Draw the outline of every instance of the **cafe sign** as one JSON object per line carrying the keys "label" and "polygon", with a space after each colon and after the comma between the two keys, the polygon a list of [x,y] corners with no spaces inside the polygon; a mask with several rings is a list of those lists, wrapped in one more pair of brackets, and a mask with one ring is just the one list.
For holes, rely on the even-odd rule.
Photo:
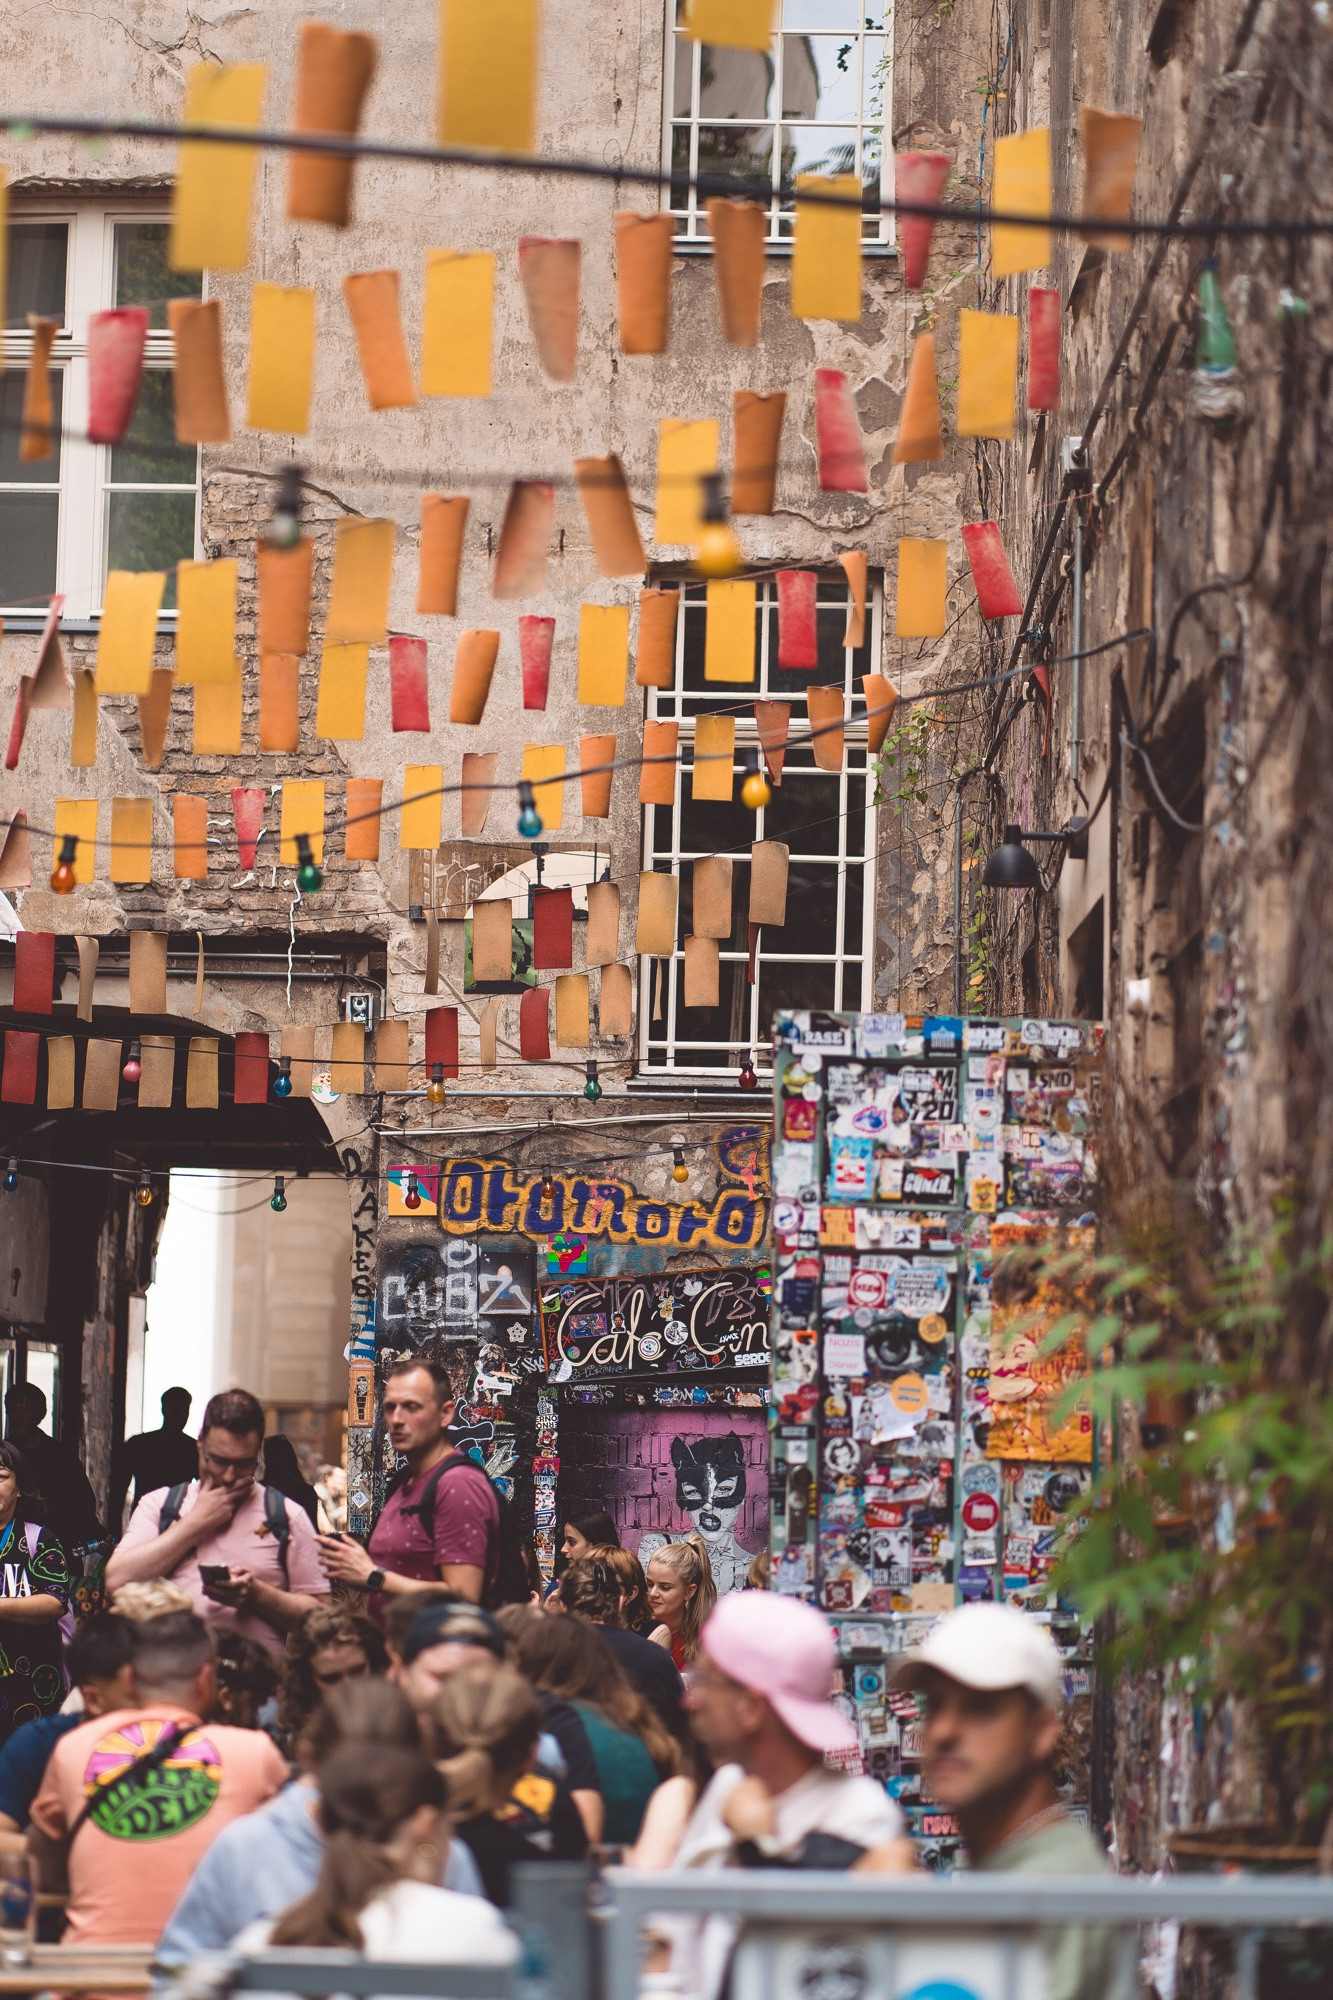
{"label": "cafe sign", "polygon": [[567,1383],[626,1374],[692,1372],[721,1368],[766,1368],[772,1280],[767,1268],[754,1270],[710,1270],[598,1281],[583,1280],[539,1287],[546,1370],[551,1381]]}

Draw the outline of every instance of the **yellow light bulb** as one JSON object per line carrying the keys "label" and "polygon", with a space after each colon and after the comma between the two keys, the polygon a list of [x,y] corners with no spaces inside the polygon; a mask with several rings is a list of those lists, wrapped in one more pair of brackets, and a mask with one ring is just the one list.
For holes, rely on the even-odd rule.
{"label": "yellow light bulb", "polygon": [[433,1079],[426,1085],[426,1095],[429,1102],[433,1105],[439,1105],[444,1103],[446,1096],[445,1086],[443,1081]]}
{"label": "yellow light bulb", "polygon": [[743,565],[743,552],[735,532],[726,520],[705,521],[701,525],[693,563],[695,572],[707,578],[723,579],[736,575]]}
{"label": "yellow light bulb", "polygon": [[763,773],[756,770],[748,775],[743,782],[741,790],[741,799],[746,808],[756,812],[769,804],[772,797],[771,787]]}
{"label": "yellow light bulb", "polygon": [[682,1184],[689,1179],[689,1170],[683,1161],[673,1166],[672,1177],[675,1182]]}

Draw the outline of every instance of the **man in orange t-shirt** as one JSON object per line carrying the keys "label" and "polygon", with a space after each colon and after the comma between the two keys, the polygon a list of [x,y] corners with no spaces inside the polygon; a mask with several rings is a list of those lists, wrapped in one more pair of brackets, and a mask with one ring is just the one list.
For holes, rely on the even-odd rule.
{"label": "man in orange t-shirt", "polygon": [[31,1810],[29,1842],[47,1888],[69,1890],[67,1941],[82,1944],[155,1943],[202,1854],[230,1821],[257,1808],[284,1786],[289,1776],[286,1762],[265,1733],[208,1722],[216,1691],[214,1638],[193,1612],[173,1612],[135,1626],[130,1665],[140,1706],[113,1711],[81,1724],[57,1742]]}

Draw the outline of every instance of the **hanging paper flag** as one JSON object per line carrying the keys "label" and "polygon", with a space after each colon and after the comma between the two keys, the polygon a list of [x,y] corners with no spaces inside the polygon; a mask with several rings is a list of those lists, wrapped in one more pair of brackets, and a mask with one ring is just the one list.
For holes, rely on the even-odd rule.
{"label": "hanging paper flag", "polygon": [[680,599],[679,588],[647,588],[638,593],[639,619],[635,677],[635,684],[642,687],[672,687],[675,676],[676,636]]}
{"label": "hanging paper flag", "polygon": [[118,1039],[89,1041],[85,1047],[85,1063],[81,1107],[87,1111],[115,1111],[118,1106],[123,1043]]}
{"label": "hanging paper flag", "polygon": [[335,531],[334,561],[325,640],[326,647],[354,644],[379,645],[386,643],[388,607],[392,578],[395,528],[391,520],[372,519],[340,522]]}
{"label": "hanging paper flag", "polygon": [[859,650],[865,643],[865,618],[868,568],[866,554],[858,551],[844,551],[839,556],[839,563],[846,576],[852,600],[848,608],[848,617],[842,640],[844,648]]}
{"label": "hanging paper flag", "polygon": [[599,1035],[604,1038],[627,1037],[633,1033],[633,980],[629,967],[621,964],[607,965],[601,972],[599,984]]}
{"label": "hanging paper flag", "polygon": [[607,818],[610,814],[611,796],[617,739],[613,733],[580,736],[580,764],[581,810],[584,818]]}
{"label": "hanging paper flag", "polygon": [[1021,614],[1023,608],[1006,553],[999,524],[989,521],[962,527],[962,538],[971,569],[982,617],[989,620]]}
{"label": "hanging paper flag", "polygon": [[764,394],[738,389],[733,397],[734,447],[731,506],[734,515],[771,515],[774,511],[781,436],[787,400],[785,392]]}
{"label": "hanging paper flag", "polygon": [[463,537],[469,506],[468,497],[425,493],[422,497],[419,580],[417,603],[417,612],[455,616]]}
{"label": "hanging paper flag", "polygon": [[318,740],[359,741],[364,738],[369,649],[365,644],[326,645],[322,652],[318,684],[315,733]]}
{"label": "hanging paper flag", "polygon": [[1018,341],[1017,316],[960,310],[960,361],[957,434],[1007,440],[1013,437]]}
{"label": "hanging paper flag", "polygon": [[113,883],[144,885],[152,881],[152,839],[153,819],[151,799],[120,797],[111,800],[110,854],[108,876]]}
{"label": "hanging paper flag", "polygon": [[550,667],[555,625],[554,617],[525,614],[518,618],[518,629],[523,706],[527,710],[544,711],[548,700]]}
{"label": "hanging paper flag", "polygon": [[58,593],[50,598],[46,618],[38,647],[37,663],[31,675],[20,675],[5,762],[5,769],[16,769],[24,738],[28,717],[35,710],[70,709],[73,700],[69,674],[59,630],[64,597]]}
{"label": "hanging paper flag", "polygon": [[3,1079],[0,1083],[0,1101],[28,1105],[35,1104],[39,1054],[41,1038],[37,1033],[6,1029],[5,1036]]}
{"label": "hanging paper flag", "polygon": [[[193,140],[183,143],[173,191],[168,263],[175,270],[243,270],[249,262],[250,217],[258,148],[236,144]],[[267,69],[259,64],[227,65],[196,63],[187,70],[183,125],[257,129],[261,120]]]}
{"label": "hanging paper flag", "polygon": [[166,583],[165,573],[112,570],[107,575],[95,665],[98,695],[147,693],[150,687],[158,615]]}
{"label": "hanging paper flag", "polygon": [[47,1071],[46,1109],[51,1110],[65,1110],[74,1108],[76,1101],[75,1072],[75,1042],[73,1036],[47,1036],[46,1041]]}
{"label": "hanging paper flag", "polygon": [[497,630],[468,630],[459,635],[450,694],[449,722],[475,726],[482,720],[498,655],[500,635]]}
{"label": "hanging paper flag", "polygon": [[400,851],[434,852],[440,847],[443,836],[443,766],[407,765],[403,785],[403,801],[400,814]]}
{"label": "hanging paper flag", "polygon": [[491,801],[499,752],[484,753],[464,753],[462,761],[460,805],[461,829],[464,838],[478,838],[483,833]]}
{"label": "hanging paper flag", "polygon": [[425,639],[402,634],[391,634],[389,641],[389,661],[391,696],[391,727],[396,732],[430,732],[427,648]]}
{"label": "hanging paper flag", "polygon": [[516,599],[539,594],[547,589],[549,550],[555,515],[554,486],[549,482],[522,480],[512,483],[498,543],[491,592],[496,599]]}
{"label": "hanging paper flag", "polygon": [[[1086,105],[1079,108],[1084,159],[1082,214],[1112,222],[1128,221],[1131,210],[1142,122],[1138,116],[1110,113]],[[1085,228],[1081,234],[1107,251],[1127,250],[1133,238],[1122,230],[1097,230]]]}
{"label": "hanging paper flag", "polygon": [[235,677],[230,684],[201,684],[193,690],[193,725],[192,748],[194,756],[213,755],[233,756],[241,753],[243,726],[243,693],[242,678],[238,661]]}
{"label": "hanging paper flag", "polygon": [[234,1039],[233,1100],[235,1104],[267,1104],[269,1100],[269,1036],[263,1033],[247,1032],[237,1034]]}
{"label": "hanging paper flag", "polygon": [[584,604],[581,608],[578,649],[578,700],[581,705],[624,706],[629,652],[629,608],[624,606],[604,607]]}
{"label": "hanging paper flag", "polygon": [[129,935],[129,1011],[133,1014],[164,1014],[167,1010],[167,972],[169,939],[166,933],[147,930],[132,930]]}
{"label": "hanging paper flag", "polygon": [[581,244],[578,240],[523,236],[518,243],[519,275],[540,363],[547,376],[558,383],[570,383],[576,374],[581,263]]}
{"label": "hanging paper flag", "polygon": [[718,47],[743,48],[768,53],[774,31],[775,0],[686,0],[683,24],[685,34],[692,39]]}
{"label": "hanging paper flag", "polygon": [[898,542],[899,557],[895,633],[900,638],[940,637],[945,633],[947,618],[947,545],[944,541],[908,538]]}
{"label": "hanging paper flag", "polygon": [[254,870],[257,844],[260,837],[267,794],[262,787],[232,787],[231,795],[240,866],[243,871],[250,872]]}
{"label": "hanging paper flag", "polygon": [[51,346],[60,329],[60,321],[28,313],[27,321],[30,332],[30,349],[24,389],[18,459],[23,463],[43,461],[52,457],[54,449],[54,424],[49,362]]}
{"label": "hanging paper flag", "polygon": [[173,797],[173,870],[175,879],[185,881],[204,881],[207,873],[207,830],[208,810],[206,797],[177,793]]}
{"label": "hanging paper flag", "polygon": [[100,951],[99,940],[94,937],[77,937],[75,941],[79,964],[79,981],[76,1018],[90,1023],[93,1016],[93,1006],[96,974]]}
{"label": "hanging paper flag", "polygon": [[479,1024],[479,1057],[482,1070],[494,1070],[497,1065],[497,1043],[501,1002],[500,996],[491,995],[483,1003]]}
{"label": "hanging paper flag", "polygon": [[343,1021],[333,1027],[330,1069],[330,1084],[332,1089],[340,1094],[361,1095],[365,1090],[365,1027],[363,1023]]}
{"label": "hanging paper flag", "polygon": [[262,541],[257,546],[258,636],[260,655],[303,655],[308,651],[313,572],[313,540],[304,536],[291,547],[281,548]]}
{"label": "hanging paper flag", "polygon": [[511,979],[513,966],[513,928],[511,899],[492,899],[474,903],[472,911],[472,970],[474,983],[507,982]]}
{"label": "hanging paper flag", "polygon": [[[380,1021],[375,1034],[375,1057],[374,1088],[377,1093],[406,1093],[410,1087],[410,1023],[406,1020],[387,1020]],[[284,1056],[286,1036],[284,1031]],[[448,1013],[456,1010],[440,1010]]]}
{"label": "hanging paper flag", "polygon": [[844,696],[841,687],[812,686],[806,695],[812,754],[817,768],[838,773],[842,768],[844,748]]}
{"label": "hanging paper flag", "polygon": [[568,973],[557,977],[555,984],[556,1044],[563,1048],[587,1048],[590,1043],[590,1016],[589,979],[586,973]]}
{"label": "hanging paper flag", "polygon": [[816,598],[817,576],[815,571],[783,569],[776,574],[778,610],[778,664],[781,669],[815,669],[819,664],[816,622]]}
{"label": "hanging paper flag", "polygon": [[796,175],[795,230],[791,273],[791,312],[794,317],[855,321],[861,318],[861,257],[862,187],[857,175]]}
{"label": "hanging paper flag", "polygon": [[436,1065],[442,1066],[446,1080],[456,1080],[459,1075],[459,1013],[457,1007],[447,1006],[427,1010],[425,1017],[425,1040],[424,1059],[428,1069]]}
{"label": "hanging paper flag", "polygon": [[383,783],[381,779],[349,777],[346,783],[344,830],[344,854],[346,859],[376,862],[380,856],[382,819],[381,814]]}
{"label": "hanging paper flag", "polygon": [[639,803],[669,807],[674,803],[679,727],[678,722],[646,718],[643,727],[639,795]]}
{"label": "hanging paper flag", "polygon": [[1029,409],[1053,412],[1058,411],[1060,395],[1061,296],[1058,288],[1030,287],[1028,294],[1029,316],[1027,403]]}
{"label": "hanging paper flag", "polygon": [[262,754],[292,754],[300,749],[300,661],[295,656],[287,654],[261,654],[259,665],[259,748]]}
{"label": "hanging paper flag", "polygon": [[72,836],[76,843],[73,867],[76,885],[83,886],[93,881],[98,814],[98,800],[57,799],[55,808],[53,838],[53,856],[59,857],[66,836]]}
{"label": "hanging paper flag", "polygon": [[279,865],[295,868],[301,859],[297,836],[305,835],[309,839],[312,857],[317,865],[322,865],[324,856],[325,787],[323,780],[287,780],[281,786]]}
{"label": "hanging paper flag", "polygon": [[620,211],[613,219],[620,341],[623,352],[630,355],[659,354],[667,350],[670,313],[670,284],[675,223],[668,211],[647,215]]}
{"label": "hanging paper flag", "polygon": [[402,328],[399,298],[399,273],[391,268],[349,275],[343,279],[343,290],[353,326],[368,401],[373,411],[414,406],[417,400],[411,360]]}
{"label": "hanging paper flag", "polygon": [[691,790],[691,799],[730,802],[733,796],[735,740],[735,717],[704,712],[698,715],[695,728]]}
{"label": "hanging paper flag", "polygon": [[[337,134],[352,137],[358,132],[364,100],[376,68],[377,50],[373,35],[342,31],[322,22],[304,22],[300,28],[292,125],[293,131]],[[311,220],[345,228],[350,220],[354,159],[335,153],[293,151],[288,164],[287,216],[290,221]]]}
{"label": "hanging paper flag", "polygon": [[615,963],[619,952],[619,930],[621,899],[619,887],[611,881],[600,881],[589,885],[587,893],[588,914],[585,947],[585,963],[591,967],[602,967]]}
{"label": "hanging paper flag", "polygon": [[550,1058],[549,1022],[550,989],[546,987],[530,987],[522,994],[519,1013],[520,1039],[520,1056],[526,1062],[541,1062]]}
{"label": "hanging paper flag", "polygon": [[252,289],[247,421],[250,428],[302,435],[308,431],[313,378],[316,313],[313,289],[256,282]]}
{"label": "hanging paper flag", "polygon": [[145,1034],[140,1039],[141,1062],[137,1098],[138,1109],[170,1109],[174,1090],[174,1072],[176,1045],[174,1036]]}
{"label": "hanging paper flag", "polygon": [[232,435],[222,355],[221,304],[216,298],[208,301],[170,300],[167,304],[168,326],[174,338],[174,361],[171,373],[175,439],[180,444],[226,443]]}
{"label": "hanging paper flag", "polygon": [[683,1004],[685,1008],[714,1008],[720,1003],[720,967],[718,942],[713,938],[690,934],[684,939]]}
{"label": "hanging paper flag", "polygon": [[32,884],[31,844],[27,812],[17,808],[12,813],[4,832],[3,846],[0,846],[0,891],[7,892],[29,888]]}
{"label": "hanging paper flag", "polygon": [[832,369],[816,369],[815,374],[815,412],[818,464],[818,481],[821,490],[866,493],[868,489],[863,443],[855,405],[845,372]]}
{"label": "hanging paper flag", "polygon": [[867,737],[870,754],[877,755],[887,737],[898,700],[898,691],[891,681],[879,674],[868,674],[863,677],[862,686],[866,707]]}
{"label": "hanging paper flag", "polygon": [[535,805],[546,831],[560,831],[563,816],[565,755],[563,745],[529,745],[524,746],[520,776],[533,784]]}
{"label": "hanging paper flag", "polygon": [[674,951],[678,889],[678,879],[673,873],[640,872],[635,950],[638,955],[670,957]]}
{"label": "hanging paper flag", "polygon": [[[1052,207],[1050,136],[1047,128],[1036,128],[996,140],[991,206],[997,212],[1048,218]],[[1052,240],[1050,228],[996,223],[992,225],[992,277],[997,280],[1012,274],[1044,268],[1051,260]]]}
{"label": "hanging paper flag", "polygon": [[193,1109],[217,1109],[219,1102],[219,1042],[211,1037],[192,1037],[189,1045],[186,1076],[186,1107]]}
{"label": "hanging paper flag", "polygon": [[128,428],[139,392],[149,315],[147,308],[134,306],[92,313],[88,320],[87,353],[89,399],[87,437],[91,443],[110,445],[121,443]]}
{"label": "hanging paper flag", "polygon": [[483,398],[491,396],[495,253],[434,249],[426,252],[422,345],[421,391],[423,395]]}
{"label": "hanging paper flag", "polygon": [[702,521],[703,475],[717,471],[719,430],[716,420],[661,419],[659,426],[658,466],[654,539],[659,544],[694,546],[698,539]]}
{"label": "hanging paper flag", "polygon": [[753,580],[734,579],[709,582],[706,588],[705,681],[752,685],[755,677],[757,585]]}
{"label": "hanging paper flag", "polygon": [[693,864],[691,901],[693,934],[696,938],[719,940],[730,938],[732,930],[733,863],[729,858],[713,856],[696,859]]}
{"label": "hanging paper flag", "polygon": [[893,464],[939,460],[943,451],[933,334],[926,332],[917,337],[914,346],[893,453]]}
{"label": "hanging paper flag", "polygon": [[729,344],[752,349],[758,344],[768,224],[768,209],[757,202],[713,197],[706,204],[720,317],[724,337]]}
{"label": "hanging paper flag", "polygon": [[779,701],[756,701],[754,708],[757,733],[765,764],[774,787],[781,786],[792,704]]}
{"label": "hanging paper flag", "polygon": [[148,694],[135,697],[139,720],[142,756],[145,767],[151,770],[159,769],[163,757],[175,679],[173,669],[154,667]]}
{"label": "hanging paper flag", "polygon": [[474,0],[440,0],[440,66],[438,140],[441,145],[525,153],[533,149],[541,10],[538,0],[491,0],[482,8]]}
{"label": "hanging paper flag", "polygon": [[230,683],[236,672],[236,603],[238,568],[236,560],[216,560],[207,562],[183,561],[177,564],[176,680],[182,685]]}
{"label": "hanging paper flag", "polygon": [[785,926],[790,850],[785,844],[774,841],[752,842],[748,924],[780,927]]}
{"label": "hanging paper flag", "polygon": [[15,1013],[48,1015],[53,1012],[56,941],[54,934],[22,930],[14,934],[13,1009]]}
{"label": "hanging paper flag", "polygon": [[533,893],[533,965],[536,970],[561,970],[573,967],[573,896],[570,888],[537,888]]}
{"label": "hanging paper flag", "polygon": [[[950,157],[942,152],[897,152],[894,157],[895,202],[934,208],[940,204],[950,169]],[[896,229],[902,260],[903,285],[907,290],[919,290],[924,282],[936,221],[934,215],[913,215],[900,212],[896,218]]]}
{"label": "hanging paper flag", "polygon": [[600,574],[606,577],[642,575],[647,565],[630,494],[620,459],[614,453],[603,457],[578,458],[574,462],[575,476]]}

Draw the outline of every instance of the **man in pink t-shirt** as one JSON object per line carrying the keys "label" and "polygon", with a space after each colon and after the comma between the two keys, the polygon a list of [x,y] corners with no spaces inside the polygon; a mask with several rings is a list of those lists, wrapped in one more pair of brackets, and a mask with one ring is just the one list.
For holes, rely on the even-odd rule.
{"label": "man in pink t-shirt", "polygon": [[106,1584],[112,1594],[125,1583],[169,1578],[190,1593],[199,1616],[213,1626],[231,1626],[257,1641],[279,1660],[284,1656],[286,1634],[329,1593],[315,1532],[304,1510],[255,1480],[264,1433],[263,1407],[247,1391],[231,1390],[212,1397],[205,1410],[200,1437],[200,1477],[181,1494],[178,1514],[168,1502],[179,1489],[161,1488],[138,1501],[124,1536],[107,1564]]}

